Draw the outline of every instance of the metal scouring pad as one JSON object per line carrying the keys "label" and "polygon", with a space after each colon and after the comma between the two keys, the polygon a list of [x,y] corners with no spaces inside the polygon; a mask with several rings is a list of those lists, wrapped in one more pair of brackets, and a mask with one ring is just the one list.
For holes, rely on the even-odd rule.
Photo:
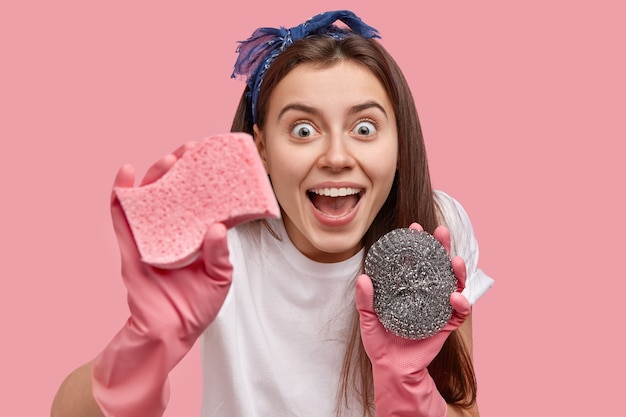
{"label": "metal scouring pad", "polygon": [[374,309],[384,327],[398,336],[409,339],[425,339],[439,332],[451,317],[453,309],[450,303],[450,296],[457,288],[457,280],[453,272],[449,255],[443,245],[429,233],[408,228],[398,228],[384,235],[375,242],[368,251],[365,262],[365,273],[371,278],[374,289]]}

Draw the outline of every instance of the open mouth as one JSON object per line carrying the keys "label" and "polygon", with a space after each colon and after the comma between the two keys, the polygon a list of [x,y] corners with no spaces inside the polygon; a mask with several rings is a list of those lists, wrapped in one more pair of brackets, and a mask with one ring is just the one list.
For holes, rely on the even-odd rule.
{"label": "open mouth", "polygon": [[357,206],[362,194],[362,190],[357,188],[344,187],[340,188],[328,188],[312,189],[307,191],[307,195],[316,209],[328,216],[337,218],[342,217],[350,213]]}

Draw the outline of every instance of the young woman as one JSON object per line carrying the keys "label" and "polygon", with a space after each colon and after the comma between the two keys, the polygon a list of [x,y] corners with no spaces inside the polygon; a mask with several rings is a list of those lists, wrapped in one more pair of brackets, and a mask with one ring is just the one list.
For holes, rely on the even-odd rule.
{"label": "young woman", "polygon": [[[493,281],[477,268],[478,249],[467,214],[453,198],[431,188],[423,139],[412,96],[399,67],[376,40],[378,33],[350,11],[325,12],[292,29],[260,28],[241,45],[234,75],[245,77],[247,84],[231,129],[252,134],[281,208],[281,219],[253,222],[227,231],[219,223],[208,228],[200,260],[178,270],[159,270],[142,264],[118,201],[112,198],[112,216],[122,255],[122,274],[129,293],[130,320],[97,358],[68,377],[57,394],[52,415],[160,416],[167,405],[167,375],[201,335],[204,377],[202,416],[435,416],[478,415],[472,353],[470,305],[486,292]],[[364,256],[373,242],[390,230],[408,226],[432,232],[449,250],[460,288],[450,297],[455,313],[442,331],[425,340],[406,340],[384,330],[373,310],[373,287],[363,270]],[[152,182],[168,170],[185,150],[185,146],[154,164],[141,184]],[[134,173],[128,165],[119,171],[114,186],[134,186]]]}

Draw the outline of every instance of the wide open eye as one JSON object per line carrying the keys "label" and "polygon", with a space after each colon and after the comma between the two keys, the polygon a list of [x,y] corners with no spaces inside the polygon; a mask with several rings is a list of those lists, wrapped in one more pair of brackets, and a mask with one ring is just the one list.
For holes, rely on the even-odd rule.
{"label": "wide open eye", "polygon": [[292,135],[298,138],[308,138],[314,135],[315,131],[315,129],[310,123],[306,123],[302,122],[295,125],[292,130]]}
{"label": "wide open eye", "polygon": [[359,136],[363,136],[365,137],[370,136],[376,133],[376,128],[374,123],[370,121],[362,121],[357,124],[353,130],[353,133]]}

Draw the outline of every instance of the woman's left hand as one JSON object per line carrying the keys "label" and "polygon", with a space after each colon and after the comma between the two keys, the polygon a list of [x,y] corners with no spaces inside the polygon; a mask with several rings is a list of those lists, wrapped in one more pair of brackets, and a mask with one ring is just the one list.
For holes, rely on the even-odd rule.
{"label": "woman's left hand", "polygon": [[[378,416],[445,416],[447,408],[446,403],[439,393],[426,368],[440,351],[449,334],[463,324],[471,310],[469,302],[461,293],[465,286],[466,276],[466,265],[461,257],[455,256],[451,260],[453,270],[458,282],[457,290],[449,297],[454,311],[450,319],[440,332],[426,339],[418,340],[410,340],[395,335],[384,328],[373,309],[373,300],[374,290],[370,278],[364,274],[358,277],[356,285],[356,305],[359,312],[361,336],[364,347],[372,363],[374,379],[375,401]],[[440,225],[432,235],[450,252],[450,235],[448,229]],[[421,226],[415,223],[410,228],[422,230]]]}

